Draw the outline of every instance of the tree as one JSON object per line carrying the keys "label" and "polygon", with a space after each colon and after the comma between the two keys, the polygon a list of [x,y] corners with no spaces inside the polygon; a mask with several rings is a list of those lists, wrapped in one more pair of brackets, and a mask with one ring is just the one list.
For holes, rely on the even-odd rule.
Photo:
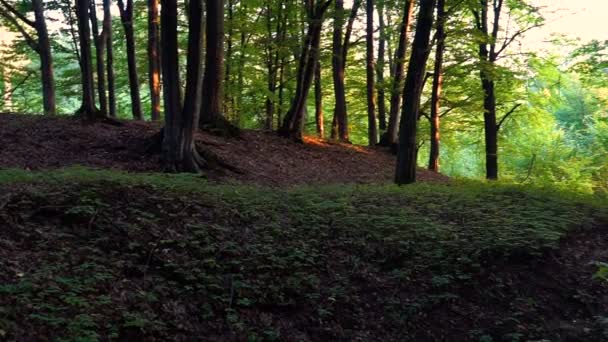
{"label": "tree", "polygon": [[440,104],[443,80],[443,63],[446,37],[445,30],[446,13],[445,8],[445,0],[438,0],[437,5],[436,44],[431,101],[430,130],[430,140],[431,144],[430,151],[428,169],[439,173],[440,125]]}
{"label": "tree", "polygon": [[333,53],[332,62],[335,100],[334,117],[332,125],[332,139],[338,138],[340,141],[349,142],[348,118],[347,111],[345,87],[345,71],[351,35],[358,10],[361,5],[362,0],[354,0],[344,36],[342,34],[344,23],[344,0],[335,0],[334,16],[333,47],[332,49]]}
{"label": "tree", "polygon": [[[482,89],[484,94],[484,123],[486,163],[486,178],[492,180],[498,179],[498,133],[502,124],[519,106],[507,112],[499,122],[497,118],[496,84],[494,77],[496,62],[503,52],[520,36],[531,29],[542,25],[542,20],[535,18],[527,18],[537,10],[520,1],[513,2],[511,6],[523,7],[524,11],[522,18],[516,18],[516,22],[526,17],[527,26],[516,30],[507,30],[504,37],[499,37],[501,18],[503,12],[504,0],[492,0],[491,6],[488,0],[480,0],[479,5],[472,8],[475,21],[475,28],[479,36],[478,43],[479,70]],[[491,8],[492,20],[490,29],[489,8]]]}
{"label": "tree", "polygon": [[125,36],[127,52],[128,70],[132,112],[133,118],[137,120],[142,120],[143,116],[141,108],[141,104],[139,86],[139,81],[137,69],[135,39],[133,25],[133,15],[134,11],[133,0],[127,0],[127,3],[125,7],[124,0],[118,0],[118,5],[120,13],[121,21],[123,25]]}
{"label": "tree", "polygon": [[[53,116],[56,112],[56,96],[52,53],[44,12],[44,5],[42,0],[32,0],[32,4],[35,19],[33,22],[21,13],[6,0],[0,0],[0,15],[4,17],[18,30],[25,40],[28,45],[39,55],[40,62],[43,102],[44,114]],[[36,30],[37,36],[37,41],[29,34],[23,24]]]}
{"label": "tree", "polygon": [[394,59],[394,74],[390,100],[389,117],[388,127],[381,140],[381,145],[390,146],[397,143],[399,122],[399,112],[402,100],[402,91],[404,76],[404,70],[407,47],[407,40],[409,35],[412,16],[415,0],[405,0],[403,12],[399,32],[400,32],[398,44]]}
{"label": "tree", "polygon": [[104,49],[107,41],[105,37],[106,33],[104,30],[100,34],[97,17],[97,8],[95,0],[90,0],[90,18],[96,54],[97,82],[98,95],[101,113],[106,117],[108,113],[105,80]]}
{"label": "tree", "polygon": [[404,102],[401,117],[395,182],[400,185],[414,183],[416,180],[417,156],[418,147],[416,138],[417,136],[417,125],[419,114],[420,98],[424,82],[426,62],[427,62],[431,30],[433,25],[433,14],[435,7],[436,0],[428,0],[420,3],[415,35],[404,90]]}
{"label": "tree", "polygon": [[113,44],[112,23],[111,4],[111,0],[103,0],[104,17],[103,20],[103,30],[106,43],[106,63],[107,81],[108,95],[109,115],[114,118],[117,116],[116,107],[115,77],[114,72],[114,61]]}
{"label": "tree", "polygon": [[313,80],[314,72],[319,56],[319,48],[323,18],[325,13],[330,5],[332,0],[318,0],[314,4],[314,0],[310,0],[307,4],[308,22],[308,29],[304,39],[299,59],[296,78],[296,90],[289,110],[285,116],[281,127],[278,132],[280,136],[294,139],[296,141],[302,142],[303,134],[304,117],[307,97]]}
{"label": "tree", "polygon": [[377,144],[377,131],[376,114],[375,79],[374,46],[374,5],[373,0],[367,0],[367,17],[366,42],[367,50],[366,48],[367,74],[367,98],[368,120],[368,141],[370,146],[373,146]]}
{"label": "tree", "polygon": [[317,134],[320,138],[324,138],[324,126],[323,103],[322,85],[321,72],[321,65],[318,60],[315,70],[315,116],[316,130]]}
{"label": "tree", "polygon": [[78,24],[78,31],[80,50],[80,59],[82,91],[82,104],[77,114],[86,120],[94,120],[104,115],[95,107],[95,102],[92,61],[90,35],[89,18],[90,0],[76,0],[76,13]]}
{"label": "tree", "polygon": [[148,44],[147,48],[148,56],[149,86],[150,90],[151,114],[151,118],[154,122],[160,119],[161,103],[160,97],[161,87],[160,81],[161,77],[160,43],[159,1],[159,0],[148,0]]}
{"label": "tree", "polygon": [[385,68],[385,59],[387,38],[385,18],[385,0],[379,0],[377,3],[377,9],[379,20],[379,32],[378,55],[376,66],[377,81],[378,85],[377,94],[378,114],[379,130],[386,130],[386,123],[385,82],[384,74]]}
{"label": "tree", "polygon": [[177,0],[161,0],[161,36],[163,47],[162,64],[163,88],[165,108],[165,126],[163,130],[162,157],[165,170],[169,172],[199,172],[206,162],[197,152],[194,137],[197,128],[201,102],[200,96],[202,85],[202,51],[203,11],[202,0],[191,0],[188,7],[189,23],[186,84],[185,104],[182,109],[180,91],[177,27],[178,21]]}

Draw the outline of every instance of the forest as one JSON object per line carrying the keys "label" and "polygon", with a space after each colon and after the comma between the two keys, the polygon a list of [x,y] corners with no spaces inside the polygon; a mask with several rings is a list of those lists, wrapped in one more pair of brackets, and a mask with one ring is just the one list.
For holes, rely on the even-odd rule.
{"label": "forest", "polygon": [[[600,23],[582,22],[558,32],[548,29],[575,12],[541,0],[0,0],[0,341],[31,341],[608,341],[608,42],[593,28]],[[589,1],[589,7],[599,11],[601,1]],[[578,38],[578,32],[592,32],[591,38]]]}

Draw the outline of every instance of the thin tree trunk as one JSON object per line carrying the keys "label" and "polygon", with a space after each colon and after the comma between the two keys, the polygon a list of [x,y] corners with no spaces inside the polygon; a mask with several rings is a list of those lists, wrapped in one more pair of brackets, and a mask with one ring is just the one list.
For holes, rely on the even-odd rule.
{"label": "thin tree trunk", "polygon": [[332,139],[338,138],[340,141],[347,142],[349,141],[348,119],[345,88],[345,71],[350,41],[354,24],[359,8],[361,4],[361,0],[355,0],[353,4],[345,32],[343,37],[342,31],[344,24],[344,0],[335,0],[335,11],[333,41],[333,53],[332,62],[335,100],[334,117],[334,121],[332,124]]}
{"label": "thin tree trunk", "polygon": [[121,19],[125,33],[126,46],[130,92],[133,118],[137,120],[143,120],[143,116],[141,108],[141,104],[139,86],[139,81],[136,62],[136,54],[133,21],[133,0],[127,0],[127,4],[125,8],[123,0],[118,0]]}
{"label": "thin tree trunk", "polygon": [[431,101],[430,132],[430,139],[431,143],[428,169],[439,173],[440,134],[440,104],[443,80],[443,64],[445,45],[445,23],[446,19],[445,6],[445,0],[438,0],[437,7],[437,21],[436,36],[437,42],[434,69]]}
{"label": "thin tree trunk", "polygon": [[324,127],[323,104],[322,88],[321,69],[321,65],[318,60],[315,70],[315,118],[317,135],[321,138],[325,137],[324,136]]}
{"label": "thin tree trunk", "polygon": [[97,79],[97,86],[100,108],[101,113],[106,117],[108,114],[107,101],[105,83],[104,51],[106,43],[105,34],[103,31],[100,35],[97,17],[97,8],[95,0],[90,0],[90,18],[94,41],[96,49],[96,57]]}
{"label": "thin tree trunk", "polygon": [[376,120],[375,75],[374,52],[374,24],[373,20],[374,14],[374,4],[373,0],[367,0],[366,4],[367,12],[367,28],[366,32],[367,48],[367,99],[368,121],[368,142],[371,147],[377,144],[377,125]]}
{"label": "thin tree trunk", "polygon": [[103,26],[103,30],[106,42],[106,66],[107,80],[109,116],[115,118],[117,115],[116,106],[115,83],[114,69],[113,48],[112,20],[111,7],[111,0],[103,0],[104,13]]}
{"label": "thin tree trunk", "polygon": [[400,33],[397,51],[394,60],[394,74],[391,95],[388,127],[382,140],[381,144],[385,146],[390,146],[398,142],[399,112],[402,100],[402,94],[404,75],[404,70],[407,47],[407,39],[409,35],[412,16],[414,5],[414,0],[406,0],[402,20],[400,27]]}
{"label": "thin tree trunk", "polygon": [[423,86],[431,32],[433,24],[433,14],[435,7],[436,0],[429,0],[420,2],[420,6],[411,58],[409,63],[407,76],[404,89],[404,103],[402,111],[402,116],[400,124],[399,143],[395,181],[398,185],[414,183],[416,181],[417,153],[418,149],[416,136],[419,113],[420,99]]}
{"label": "thin tree trunk", "polygon": [[44,12],[44,6],[42,0],[32,0],[35,17],[35,24],[38,37],[38,46],[41,65],[41,75],[43,95],[43,106],[45,115],[54,115],[56,112],[56,103],[55,86],[52,54]]}
{"label": "thin tree trunk", "polygon": [[76,3],[80,49],[81,63],[82,100],[82,105],[78,112],[78,114],[86,120],[94,120],[101,116],[101,114],[95,105],[93,74],[90,37],[89,16],[89,0],[77,0]]}
{"label": "thin tree trunk", "polygon": [[160,44],[159,40],[160,36],[159,0],[148,0],[148,44],[147,48],[148,58],[149,81],[151,110],[151,121],[157,121],[160,119],[161,103],[160,95],[161,91],[161,75]]}
{"label": "thin tree trunk", "polygon": [[378,86],[377,93],[378,114],[379,128],[381,130],[386,130],[386,102],[384,86],[385,53],[386,51],[386,26],[384,18],[384,0],[379,0],[377,3],[377,9],[379,20],[379,33],[378,54],[378,58],[376,66],[376,74]]}

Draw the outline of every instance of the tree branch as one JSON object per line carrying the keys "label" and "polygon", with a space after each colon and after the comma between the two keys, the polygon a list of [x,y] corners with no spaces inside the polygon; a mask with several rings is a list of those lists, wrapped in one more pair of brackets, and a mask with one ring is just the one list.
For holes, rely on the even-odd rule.
{"label": "tree branch", "polygon": [[[39,48],[37,42],[32,37],[18,21],[9,13],[4,10],[0,6],[0,15],[4,17],[13,24],[20,33],[24,38],[26,42],[35,52],[39,53]],[[0,0],[1,3],[4,0]]]}
{"label": "tree branch", "polygon": [[18,10],[11,5],[5,0],[0,0],[0,3],[3,5],[12,13],[18,18],[29,26],[33,28],[36,28],[36,24],[18,11]]}
{"label": "tree branch", "polygon": [[499,131],[506,120],[507,119],[523,104],[519,103],[518,103],[508,112],[505,114],[498,124],[496,130]]}

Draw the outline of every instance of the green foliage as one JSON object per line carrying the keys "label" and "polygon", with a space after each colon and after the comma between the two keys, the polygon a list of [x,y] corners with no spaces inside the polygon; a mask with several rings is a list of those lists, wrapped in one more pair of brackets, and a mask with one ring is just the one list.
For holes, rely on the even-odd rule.
{"label": "green foliage", "polygon": [[[347,308],[368,306],[370,300],[360,281],[381,284],[386,289],[371,300],[391,324],[401,327],[433,307],[460,300],[460,288],[472,287],[480,273],[492,272],[495,266],[510,260],[534,260],[557,248],[559,241],[572,230],[608,218],[606,200],[557,189],[514,184],[455,181],[449,184],[421,184],[405,188],[393,186],[344,186],[300,187],[286,190],[236,185],[215,185],[195,176],[179,175],[135,174],[74,168],[47,172],[0,171],[0,185],[10,197],[2,217],[23,216],[8,249],[22,260],[13,266],[16,270],[0,288],[0,329],[9,335],[18,328],[45,331],[58,338],[92,340],[129,332],[162,338],[194,332],[185,322],[197,321],[209,331],[230,331],[249,340],[280,339],[284,331],[275,321],[284,312],[299,312],[321,327],[330,327]],[[416,295],[403,304],[397,294],[413,288]],[[32,250],[22,243],[38,246]]]}

